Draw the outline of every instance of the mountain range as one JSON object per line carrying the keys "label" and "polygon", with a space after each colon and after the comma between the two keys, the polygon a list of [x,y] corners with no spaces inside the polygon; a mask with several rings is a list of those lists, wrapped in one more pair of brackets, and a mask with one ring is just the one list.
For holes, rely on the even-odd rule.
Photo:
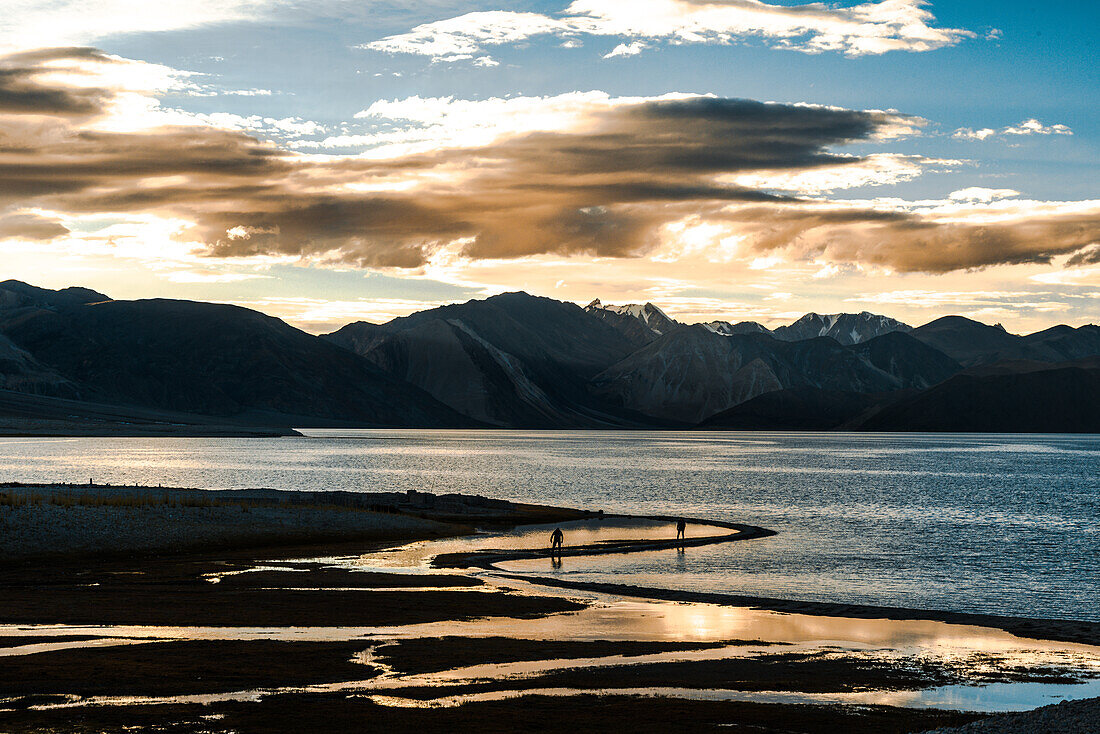
{"label": "mountain range", "polygon": [[947,316],[916,328],[874,313],[809,315],[773,330],[754,322],[681,324],[652,303],[611,306],[596,300],[585,307],[519,292],[427,310],[381,324],[355,322],[327,335],[314,336],[259,312],[230,305],[161,299],[118,301],[86,288],[50,290],[8,280],[0,284],[0,422],[66,416],[74,423],[95,419],[129,425],[138,420],[168,425],[453,427],[550,428],[684,428],[754,430],[1100,431],[1100,326],[1058,326],[1022,337],[960,316]]}

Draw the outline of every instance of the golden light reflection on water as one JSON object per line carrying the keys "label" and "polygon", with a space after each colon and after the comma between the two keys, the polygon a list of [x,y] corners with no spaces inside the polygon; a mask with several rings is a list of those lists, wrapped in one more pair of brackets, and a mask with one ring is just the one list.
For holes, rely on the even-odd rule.
{"label": "golden light reflection on water", "polygon": [[[601,593],[551,590],[521,580],[501,578],[488,571],[475,573],[488,584],[475,590],[567,595],[585,600],[589,605],[581,611],[530,619],[491,618],[406,625],[351,628],[314,627],[248,628],[38,625],[0,627],[0,637],[99,634],[97,640],[45,642],[0,649],[0,656],[74,648],[175,640],[217,640],[364,641],[363,663],[371,662],[369,649],[393,640],[444,636],[497,637],[574,641],[652,641],[727,642],[731,645],[717,650],[668,652],[625,660],[618,657],[564,661],[553,660],[474,666],[421,676],[398,676],[289,690],[361,692],[386,705],[449,705],[543,692],[552,695],[593,694],[593,690],[568,689],[447,696],[446,687],[470,681],[534,676],[565,667],[594,666],[714,659],[794,651],[893,659],[904,665],[906,657],[932,662],[966,673],[995,672],[1009,667],[1070,669],[1086,676],[1100,675],[1100,647],[1020,638],[1002,630],[932,621],[825,617],[710,604],[629,599]],[[794,692],[757,692],[686,689],[607,689],[606,693],[772,702],[877,704],[999,710],[1030,707],[1049,702],[1050,696],[1100,695],[1100,681],[1092,680],[1082,686],[1042,683],[994,683],[976,692],[974,686],[948,686],[920,691],[870,691],[852,694],[814,694]],[[503,548],[544,548],[551,526],[536,526],[514,533],[416,543],[362,556],[309,560],[343,568],[425,571],[431,558],[440,553]],[[611,540],[669,537],[670,523],[612,523],[567,527],[567,538],[579,545]],[[253,700],[265,692],[246,691],[210,696],[110,699],[110,703]],[[425,703],[385,695],[384,688],[414,684],[442,686],[439,697]],[[281,565],[257,567],[294,571],[298,560]],[[731,640],[786,643],[780,648]],[[702,535],[714,532],[705,526],[695,530]],[[88,699],[64,705],[81,705],[97,701]],[[302,571],[302,585],[307,587],[308,572]],[[348,593],[371,593],[363,589],[349,589]]]}
{"label": "golden light reflection on water", "polygon": [[[736,641],[721,649],[665,652],[628,658],[616,657],[570,660],[545,660],[471,666],[423,675],[396,676],[391,671],[376,679],[278,690],[361,693],[385,705],[420,706],[455,705],[518,695],[577,695],[594,693],[591,689],[558,689],[448,696],[447,687],[475,681],[527,678],[566,668],[703,660],[793,652],[811,652],[904,662],[907,655],[948,665],[963,673],[980,670],[990,655],[996,667],[1069,668],[1087,676],[1100,674],[1100,647],[1023,639],[1000,630],[930,621],[832,618],[703,604],[623,599],[598,593],[581,594],[591,605],[580,611],[533,619],[492,618],[398,626],[351,628],[239,628],[46,625],[0,626],[2,637],[85,634],[104,635],[98,640],[46,643],[51,646],[88,647],[149,641],[212,640],[364,641],[359,661],[374,665],[371,649],[392,640],[441,636],[502,637],[555,640],[752,641],[789,643],[778,647]],[[1092,680],[1079,687],[1066,684],[997,683],[977,689],[973,686],[947,686],[919,691],[871,691],[849,694],[822,694],[689,689],[607,689],[601,693],[789,703],[840,703],[1003,710],[1028,708],[1061,697],[1100,695],[1100,681]],[[216,695],[154,698],[86,699],[61,705],[203,702],[252,700],[275,691],[243,691]],[[426,703],[388,696],[386,689],[412,685],[439,686],[439,696]],[[0,654],[24,654],[38,650],[37,645],[2,649]],[[505,582],[487,576],[490,586],[498,587]],[[521,593],[540,589],[519,583]]]}
{"label": "golden light reflection on water", "polygon": [[[412,571],[427,569],[433,557],[446,554],[494,550],[532,550],[549,548],[551,531],[560,526],[565,534],[565,548],[628,540],[674,540],[676,536],[675,522],[617,518],[603,520],[584,520],[552,524],[528,525],[505,532],[486,532],[471,536],[416,542],[355,557],[312,559],[342,566],[363,569],[407,570]],[[687,539],[727,534],[732,531],[714,526],[688,522],[685,533]]]}

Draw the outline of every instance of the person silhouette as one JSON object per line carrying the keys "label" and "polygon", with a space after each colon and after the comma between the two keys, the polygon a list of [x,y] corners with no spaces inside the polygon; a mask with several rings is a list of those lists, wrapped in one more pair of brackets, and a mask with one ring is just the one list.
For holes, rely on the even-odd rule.
{"label": "person silhouette", "polygon": [[677,540],[682,540],[685,538],[686,524],[685,520],[681,518],[677,523]]}
{"label": "person silhouette", "polygon": [[551,554],[553,555],[555,551],[560,553],[562,548],[564,537],[563,531],[559,527],[554,530],[551,535]]}

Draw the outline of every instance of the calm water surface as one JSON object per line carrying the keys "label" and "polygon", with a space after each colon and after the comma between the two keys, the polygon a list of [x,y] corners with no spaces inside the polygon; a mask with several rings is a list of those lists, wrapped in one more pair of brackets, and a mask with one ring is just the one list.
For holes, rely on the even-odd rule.
{"label": "calm water surface", "polygon": [[686,550],[566,560],[559,570],[542,561],[519,564],[517,568],[573,578],[792,598],[1096,620],[1100,615],[1100,436],[851,434],[436,431],[311,431],[306,438],[256,439],[0,439],[0,481],[86,481],[222,488],[264,487],[319,490],[460,492],[617,512],[678,514],[753,523],[779,531],[775,538]]}

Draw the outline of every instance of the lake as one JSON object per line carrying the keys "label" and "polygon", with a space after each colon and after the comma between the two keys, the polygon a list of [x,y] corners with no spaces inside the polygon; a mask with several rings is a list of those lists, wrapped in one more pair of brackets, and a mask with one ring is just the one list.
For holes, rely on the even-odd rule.
{"label": "lake", "polygon": [[263,487],[314,490],[463,492],[516,500],[628,513],[685,515],[763,525],[780,533],[774,538],[677,551],[567,559],[559,570],[542,561],[517,564],[513,568],[570,578],[801,599],[1100,621],[1100,436],[527,431],[309,430],[304,438],[253,439],[119,438],[0,438],[0,481],[87,482],[223,488]]}

